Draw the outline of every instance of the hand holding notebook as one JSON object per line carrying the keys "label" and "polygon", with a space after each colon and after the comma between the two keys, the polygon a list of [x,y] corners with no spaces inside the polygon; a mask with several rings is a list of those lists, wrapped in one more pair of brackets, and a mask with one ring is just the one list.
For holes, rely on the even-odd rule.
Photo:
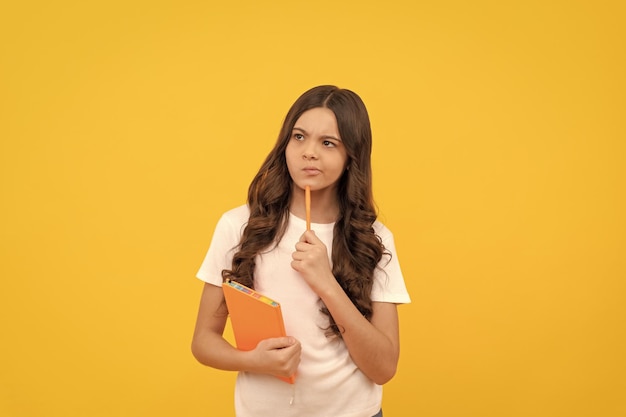
{"label": "hand holding notebook", "polygon": [[[237,348],[241,350],[248,351],[255,349],[259,342],[266,339],[286,336],[280,304],[253,290],[234,281],[228,280],[222,286],[230,317]],[[293,384],[295,380],[295,374],[288,377],[276,376],[285,381]]]}
{"label": "hand holding notebook", "polygon": [[[222,286],[226,303],[228,308],[237,348],[241,350],[248,351],[255,349],[262,340],[286,336],[281,308],[279,303],[249,288],[234,281],[228,280]],[[311,193],[310,186],[306,185],[305,191],[306,230],[311,230]],[[277,377],[283,380],[293,384],[295,380],[295,374],[288,377]]]}

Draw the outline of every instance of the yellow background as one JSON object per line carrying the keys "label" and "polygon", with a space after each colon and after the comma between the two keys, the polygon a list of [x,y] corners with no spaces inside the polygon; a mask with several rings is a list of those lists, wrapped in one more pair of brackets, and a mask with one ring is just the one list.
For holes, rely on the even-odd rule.
{"label": "yellow background", "polygon": [[1,235],[0,346],[0,416],[230,416],[234,374],[204,368],[193,360],[189,347],[201,285],[194,276],[208,246],[215,223],[222,212],[244,202],[248,184],[274,142],[287,109],[301,92],[317,84],[331,83],[357,91],[369,107],[374,131],[375,194],[382,219],[393,231],[413,304],[401,307],[402,357],[397,376],[385,388],[384,411],[387,416],[585,416],[616,417],[626,415],[625,110],[625,9],[622,1],[293,1],[5,1],[0,7],[0,231]]}

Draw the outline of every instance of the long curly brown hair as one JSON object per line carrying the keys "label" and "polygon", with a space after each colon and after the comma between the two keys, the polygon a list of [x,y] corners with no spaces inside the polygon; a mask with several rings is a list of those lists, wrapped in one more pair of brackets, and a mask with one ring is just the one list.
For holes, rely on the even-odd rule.
{"label": "long curly brown hair", "polygon": [[[276,143],[253,180],[248,191],[249,220],[244,230],[238,247],[232,261],[232,269],[222,271],[223,278],[237,281],[254,289],[255,258],[258,254],[275,246],[284,235],[287,225],[292,189],[292,181],[287,168],[285,153],[295,123],[304,112],[313,108],[324,107],[334,112],[337,121],[339,133],[348,155],[347,168],[339,180],[337,191],[340,213],[334,227],[332,250],[332,272],[348,296],[363,316],[370,320],[372,313],[371,293],[375,268],[386,251],[380,239],[375,233],[373,225],[377,217],[376,207],[373,200],[371,162],[372,136],[368,113],[362,99],[352,91],[326,85],[312,88],[300,96],[288,111]],[[326,308],[322,306],[322,311],[329,316],[331,332],[340,336],[341,330]]]}

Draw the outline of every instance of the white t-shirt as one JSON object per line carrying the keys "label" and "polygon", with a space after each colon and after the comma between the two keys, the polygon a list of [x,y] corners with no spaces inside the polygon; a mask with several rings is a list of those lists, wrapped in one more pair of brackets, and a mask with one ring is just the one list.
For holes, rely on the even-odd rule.
{"label": "white t-shirt", "polygon": [[[327,337],[328,317],[320,312],[320,299],[310,288],[297,271],[291,267],[292,253],[306,227],[304,220],[290,214],[286,233],[277,247],[257,257],[255,273],[255,289],[280,303],[287,334],[299,340],[302,346],[301,361],[297,371],[296,382],[292,385],[272,376],[243,372],[238,374],[235,390],[235,408],[237,417],[371,417],[380,410],[382,398],[382,387],[374,383],[362,373],[352,360],[344,343],[339,337]],[[217,286],[222,286],[222,269],[232,269],[231,261],[249,216],[249,208],[244,205],[226,212],[218,221],[210,247],[197,275],[199,279]],[[376,270],[371,299],[378,302],[405,303],[410,302],[398,261],[392,234],[382,223],[376,222],[373,227],[392,257],[384,256],[380,263],[382,270]],[[310,226],[328,249],[329,259],[331,254],[334,224],[314,224]]]}

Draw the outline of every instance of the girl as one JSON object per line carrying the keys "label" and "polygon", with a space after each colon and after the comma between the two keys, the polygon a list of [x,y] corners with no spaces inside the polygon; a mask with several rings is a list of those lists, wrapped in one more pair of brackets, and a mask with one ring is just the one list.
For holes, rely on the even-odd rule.
{"label": "girl", "polygon": [[[226,212],[217,224],[211,244],[197,276],[205,282],[192,344],[192,352],[200,363],[219,369],[238,371],[235,393],[236,416],[280,417],[285,416],[362,417],[381,416],[382,386],[395,375],[399,354],[399,327],[396,304],[410,302],[398,261],[391,232],[377,220],[372,193],[371,164],[371,130],[367,111],[360,97],[351,91],[331,86],[318,86],[301,95],[288,112],[276,143],[249,187],[247,204]],[[280,302],[288,337],[263,340],[253,351],[239,351],[222,337],[228,315],[221,286],[224,279],[232,279]],[[311,231],[305,231],[305,186],[311,189]],[[291,385],[274,376],[288,376],[296,373],[296,383]]]}

